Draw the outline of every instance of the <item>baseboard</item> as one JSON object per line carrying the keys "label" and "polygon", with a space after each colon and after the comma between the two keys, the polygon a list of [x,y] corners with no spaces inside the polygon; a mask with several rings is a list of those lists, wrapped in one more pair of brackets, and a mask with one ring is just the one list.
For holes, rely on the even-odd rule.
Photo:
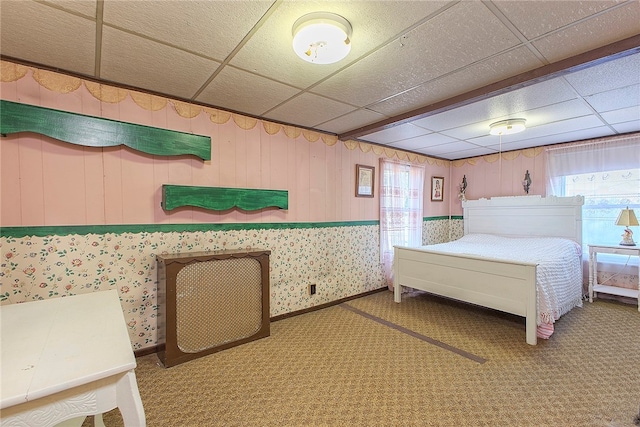
{"label": "baseboard", "polygon": [[159,345],[155,345],[155,346],[148,347],[134,351],[134,356],[137,358],[145,356],[156,353],[160,350],[160,346]]}
{"label": "baseboard", "polygon": [[[344,303],[344,302],[370,295],[387,290],[389,289],[386,286],[381,288],[347,297],[337,300],[300,310],[276,316],[270,318],[271,323],[299,315],[323,309]],[[134,351],[135,358],[137,358],[156,353],[160,350],[159,344],[154,346],[148,347]]]}

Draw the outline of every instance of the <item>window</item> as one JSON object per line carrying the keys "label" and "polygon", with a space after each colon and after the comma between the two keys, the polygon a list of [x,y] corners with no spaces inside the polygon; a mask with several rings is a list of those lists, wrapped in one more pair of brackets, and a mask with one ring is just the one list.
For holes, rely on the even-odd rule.
{"label": "window", "polygon": [[621,239],[623,228],[614,224],[621,210],[628,206],[638,212],[640,205],[640,168],[619,170],[570,175],[564,176],[564,196],[582,195],[586,198],[583,208],[583,240],[585,244],[594,243],[618,243]]}
{"label": "window", "polygon": [[392,285],[392,265],[394,253],[394,245],[407,246],[420,246],[422,241],[424,167],[382,159],[380,159],[380,251],[381,261],[390,289]]}
{"label": "window", "polygon": [[[547,194],[562,196],[584,195],[585,199],[583,210],[583,249],[586,253],[586,244],[615,244],[620,241],[623,228],[614,224],[621,209],[628,207],[640,213],[640,136],[636,136],[606,139],[557,147],[548,147],[547,152],[547,171],[548,177]],[[640,236],[634,236],[635,240]]]}

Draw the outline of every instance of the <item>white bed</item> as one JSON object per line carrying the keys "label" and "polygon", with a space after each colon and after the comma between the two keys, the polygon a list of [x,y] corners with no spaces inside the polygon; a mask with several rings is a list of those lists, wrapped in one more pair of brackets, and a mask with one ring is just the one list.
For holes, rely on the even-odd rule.
{"label": "white bed", "polygon": [[[400,303],[403,286],[526,317],[526,343],[533,345],[537,344],[538,303],[537,263],[492,258],[476,255],[441,252],[424,247],[405,247],[395,246],[394,251],[394,300]],[[581,246],[583,197],[553,197],[526,196],[490,198],[463,202],[464,234],[486,234],[517,237],[557,237],[572,240]],[[579,299],[582,295],[582,284],[580,283]]]}

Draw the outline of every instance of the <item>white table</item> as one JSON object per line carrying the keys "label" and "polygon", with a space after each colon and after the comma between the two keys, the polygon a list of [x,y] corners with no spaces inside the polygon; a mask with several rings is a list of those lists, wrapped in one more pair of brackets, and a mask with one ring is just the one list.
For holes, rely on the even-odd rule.
{"label": "white table", "polygon": [[147,425],[134,371],[136,365],[117,291],[112,290],[4,306],[0,307],[1,352],[0,426],[52,426],[74,418],[100,414],[118,407],[126,426],[141,427]]}
{"label": "white table", "polygon": [[640,288],[640,263],[638,267],[638,289],[631,289],[614,286],[610,286],[597,283],[597,254],[601,253],[616,254],[621,255],[636,256],[640,257],[640,247],[636,246],[608,245],[589,245],[589,302],[593,301],[594,292],[604,293],[638,299],[638,311],[640,311],[640,300],[639,296]]}

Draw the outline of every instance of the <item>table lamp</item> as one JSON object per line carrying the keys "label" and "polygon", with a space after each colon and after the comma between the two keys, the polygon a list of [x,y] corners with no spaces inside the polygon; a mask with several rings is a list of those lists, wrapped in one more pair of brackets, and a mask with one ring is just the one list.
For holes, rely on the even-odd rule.
{"label": "table lamp", "polygon": [[636,246],[635,242],[633,240],[633,232],[629,228],[629,226],[639,226],[638,220],[633,210],[628,208],[628,205],[627,208],[622,210],[619,215],[616,221],[616,225],[625,226],[625,229],[622,236],[622,240],[619,245],[628,246]]}

